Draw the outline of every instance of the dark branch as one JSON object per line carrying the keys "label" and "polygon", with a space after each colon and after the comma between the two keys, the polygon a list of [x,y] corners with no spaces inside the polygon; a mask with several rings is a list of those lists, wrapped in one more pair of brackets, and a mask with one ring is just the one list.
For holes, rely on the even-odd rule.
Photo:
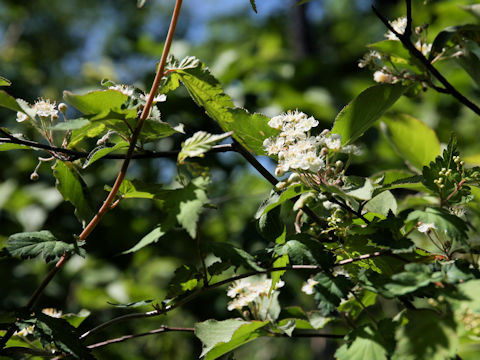
{"label": "dark branch", "polygon": [[[407,23],[410,16],[410,27],[408,25],[407,27],[404,34],[400,34],[394,29],[386,18],[373,6],[372,7],[373,11],[376,15],[384,24],[401,42],[405,48],[409,51],[411,55],[418,59],[425,67],[429,73],[433,75],[444,87],[446,91],[440,91],[443,93],[447,92],[457,99],[461,103],[469,108],[478,115],[480,115],[480,108],[463,95],[452,85],[448,81],[415,46],[410,39],[411,32],[411,0],[406,0],[407,8]],[[410,29],[410,33],[407,29]]]}

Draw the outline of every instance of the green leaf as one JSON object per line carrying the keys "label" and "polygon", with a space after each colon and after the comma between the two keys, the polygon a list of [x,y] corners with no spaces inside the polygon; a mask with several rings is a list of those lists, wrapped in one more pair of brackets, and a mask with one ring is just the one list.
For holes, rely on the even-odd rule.
{"label": "green leaf", "polygon": [[229,136],[233,133],[227,133],[216,135],[210,134],[203,131],[199,131],[182,143],[182,148],[179,154],[177,159],[178,163],[182,164],[186,158],[191,157],[203,157],[203,154],[207,152],[216,144]]}
{"label": "green leaf", "polygon": [[404,48],[401,42],[396,40],[384,40],[379,42],[367,45],[369,49],[370,48],[379,51],[385,54],[407,60],[410,58],[410,54],[408,50]]}
{"label": "green leaf", "polygon": [[314,297],[318,305],[317,305],[322,315],[327,316],[335,311],[340,304],[341,300],[347,297],[354,285],[348,278],[342,275],[334,276],[327,273],[319,273],[314,276],[314,280],[318,282],[314,288],[315,293]]}
{"label": "green leaf", "polygon": [[386,135],[393,147],[399,155],[411,165],[420,170],[427,165],[440,154],[440,143],[434,131],[420,120],[406,114],[384,116],[382,120],[386,126],[384,128]]}
{"label": "green leaf", "polygon": [[82,95],[74,94],[68,91],[64,91],[64,99],[85,115],[106,115],[111,111],[120,111],[123,104],[128,100],[128,96],[116,90],[95,90]]}
{"label": "green leaf", "polygon": [[386,284],[385,287],[389,292],[395,296],[399,296],[411,293],[434,282],[440,281],[443,275],[439,272],[434,272],[430,265],[424,264],[410,263],[405,265],[405,271],[398,274],[393,275],[390,283]]}
{"label": "green leaf", "polygon": [[11,256],[20,257],[24,259],[33,258],[40,256],[47,262],[56,261],[65,253],[79,253],[80,251],[76,244],[71,244],[60,241],[49,231],[44,230],[36,232],[27,232],[14,234],[10,236],[7,242],[6,249]]}
{"label": "green leaf", "polygon": [[124,150],[128,149],[129,145],[130,144],[126,141],[120,141],[120,142],[111,147],[100,146],[91,151],[87,157],[86,161],[83,165],[83,169],[87,168],[89,166],[93,163],[107,155],[113,152],[120,150]]}
{"label": "green leaf", "polygon": [[438,33],[432,44],[431,51],[429,55],[429,60],[431,60],[436,56],[441,53],[451,39],[453,43],[459,43],[464,44],[464,38],[476,38],[480,33],[480,26],[473,24],[465,24],[467,25],[451,26],[446,28]]}
{"label": "green leaf", "polygon": [[[104,132],[106,127],[105,124],[98,122],[89,122],[88,124],[77,130],[73,130],[68,146],[71,148],[75,147],[82,141],[86,138],[92,138],[98,136]],[[70,120],[73,121],[75,120]]]}
{"label": "green leaf", "polygon": [[281,256],[288,255],[291,264],[298,265],[313,265],[320,266],[325,269],[329,269],[334,263],[334,256],[329,252],[325,248],[319,241],[303,237],[300,233],[294,237],[297,239],[291,239],[281,246],[280,246],[275,249],[275,253]]}
{"label": "green leaf", "polygon": [[255,0],[250,0],[250,2],[251,6],[255,13],[257,13],[257,10]]}
{"label": "green leaf", "polygon": [[31,147],[24,145],[9,143],[0,143],[0,151],[6,151],[24,149],[31,149]]}
{"label": "green leaf", "polygon": [[[271,273],[272,284],[270,290],[269,289],[269,294],[270,296],[273,290],[274,290],[276,285],[283,275],[285,274],[286,270],[282,270],[284,271],[275,271]],[[273,267],[284,267],[288,265],[289,263],[289,259],[288,255],[283,255],[275,260],[273,264]]]}
{"label": "green leaf", "polygon": [[277,242],[277,240],[281,235],[285,233],[285,226],[281,219],[281,207],[279,206],[266,213],[262,214],[258,220],[257,227],[259,232],[266,240],[273,241]]}
{"label": "green leaf", "polygon": [[53,167],[52,166],[54,176],[57,180],[56,185],[57,190],[61,193],[65,200],[71,202],[75,209],[75,214],[80,221],[83,222],[89,221],[93,215],[93,213],[87,200],[87,186],[71,162],[63,162],[58,159]]}
{"label": "green leaf", "polygon": [[441,208],[426,208],[424,211],[420,210],[416,210],[410,213],[407,218],[407,221],[421,222],[427,224],[434,224],[437,230],[438,231],[446,234],[453,239],[461,241],[462,240],[467,239],[467,234],[468,228],[465,221],[458,217]]}
{"label": "green leaf", "polygon": [[76,313],[72,313],[64,314],[61,319],[64,319],[72,326],[76,328],[91,314],[91,312],[85,309],[83,309],[79,311],[81,312]]}
{"label": "green leaf", "polygon": [[46,346],[53,342],[57,346],[59,350],[63,351],[72,355],[78,359],[93,360],[95,359],[84,343],[78,340],[80,335],[75,328],[64,319],[51,317],[42,313],[38,313],[34,329],[34,335],[40,336],[42,341]]}
{"label": "green leaf", "polygon": [[308,313],[308,321],[312,328],[317,330],[322,329],[329,323],[335,319],[334,317],[324,317],[320,311],[312,311]]}
{"label": "green leaf", "polygon": [[385,360],[389,359],[388,353],[383,344],[384,340],[378,330],[374,329],[369,325],[365,325],[358,328],[349,333],[347,337],[347,343],[341,346],[335,353],[336,359],[341,360]]}
{"label": "green leaf", "polygon": [[236,267],[242,266],[248,269],[259,271],[265,270],[257,264],[253,256],[242,249],[225,242],[213,242],[208,245],[208,249],[216,256],[220,258],[223,262],[227,262]]}
{"label": "green leaf", "polygon": [[136,308],[146,306],[151,306],[153,300],[141,300],[143,301],[132,302],[125,304],[120,304],[108,302],[107,303],[112,306],[120,308]]}
{"label": "green leaf", "polygon": [[71,120],[70,120],[63,122],[57,123],[52,129],[56,131],[61,131],[76,130],[81,129],[90,124],[90,120],[83,118],[79,118]]}
{"label": "green leaf", "polygon": [[458,345],[458,335],[456,331],[456,325],[451,314],[439,314],[435,311],[429,310],[416,310],[408,309],[404,315],[407,322],[405,326],[400,327],[396,334],[397,344],[393,360],[442,360],[455,358]]}
{"label": "green leaf", "polygon": [[351,197],[362,200],[368,200],[372,199],[372,197],[374,190],[373,185],[370,179],[356,176],[349,176],[345,178],[345,184],[343,188],[344,193]]}
{"label": "green leaf", "polygon": [[298,196],[304,193],[312,191],[312,190],[302,185],[295,185],[289,187],[284,191],[280,194],[275,191],[270,192],[270,197],[261,204],[255,215],[255,218],[258,219],[263,215],[285,202]]}
{"label": "green leaf", "polygon": [[236,319],[230,319],[222,321],[210,320],[195,324],[195,335],[202,341],[203,349],[200,357],[205,356],[205,360],[211,360],[216,359],[232,350],[253,340],[263,334],[261,328],[268,324],[268,321],[255,321],[249,322]]}
{"label": "green leaf", "polygon": [[364,208],[370,212],[377,213],[388,217],[388,213],[391,212],[396,215],[397,211],[397,203],[395,198],[389,190],[382,192],[370,200],[365,204]]}
{"label": "green leaf", "polygon": [[467,45],[467,47],[462,53],[462,54],[454,59],[468,74],[475,82],[477,86],[480,86],[480,69],[479,71],[480,64],[480,60],[474,52],[469,50]]}
{"label": "green leaf", "polygon": [[10,81],[7,79],[1,76],[0,77],[0,86],[9,86],[11,85],[11,81]]}
{"label": "green leaf", "polygon": [[22,112],[22,109],[14,98],[8,94],[3,90],[0,90],[0,107],[4,107],[18,112]]}
{"label": "green leaf", "polygon": [[[173,127],[168,123],[151,119],[147,119],[145,122],[141,132],[139,136],[139,141],[143,144],[159,140],[174,134],[183,133],[183,131],[180,131],[178,127]],[[120,126],[121,133],[129,133],[130,130],[126,127],[124,121],[116,121],[114,126],[110,126],[108,121],[107,123],[107,127],[111,127],[113,130],[118,129],[118,123]],[[131,127],[134,128],[136,120],[132,120],[128,122],[131,123]]]}
{"label": "green leaf", "polygon": [[170,299],[178,296],[188,291],[190,291],[196,288],[202,275],[201,275],[196,268],[188,265],[183,265],[176,269],[173,279],[170,282],[168,287],[167,298]]}
{"label": "green leaf", "polygon": [[147,246],[154,243],[158,242],[158,241],[166,232],[163,231],[161,226],[159,226],[143,237],[136,245],[129,249],[121,253],[122,254],[134,253]]}
{"label": "green leaf", "polygon": [[270,136],[276,135],[280,132],[268,126],[268,118],[260,114],[250,114],[245,110],[240,108],[236,108],[229,96],[224,93],[218,80],[212,76],[207,67],[202,63],[196,59],[190,57],[190,63],[194,65],[177,70],[171,77],[172,81],[179,80],[184,84],[192,98],[198,106],[203,107],[208,115],[219,124],[222,129],[226,132],[233,131],[233,137],[248,149],[259,155],[265,155],[263,147],[263,141]]}
{"label": "green leaf", "polygon": [[358,138],[380,118],[400,97],[408,88],[399,84],[381,84],[369,88],[365,90],[346,106],[341,111],[336,117],[332,132],[342,136],[342,144],[345,145],[353,142]]}

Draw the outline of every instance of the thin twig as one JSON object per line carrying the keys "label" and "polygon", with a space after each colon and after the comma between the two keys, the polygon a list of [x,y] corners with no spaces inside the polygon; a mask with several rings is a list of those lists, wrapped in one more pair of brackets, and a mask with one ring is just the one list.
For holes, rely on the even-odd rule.
{"label": "thin twig", "polygon": [[[23,145],[31,147],[35,149],[42,149],[59,159],[71,161],[88,157],[90,152],[78,151],[66,148],[53,146],[27,140],[17,138],[0,129],[1,132],[8,137],[6,138],[0,138],[0,143],[9,143]],[[166,158],[173,158],[177,157],[180,150],[172,150],[170,151],[157,151],[155,152],[147,151],[139,153],[135,153],[130,157],[133,159],[143,159]],[[207,152],[212,153],[217,153],[234,151],[232,144],[223,144],[214,146]],[[107,154],[101,158],[104,159],[125,159],[127,155],[125,154]],[[70,156],[67,158],[61,157],[57,154],[63,154]]]}
{"label": "thin twig", "polygon": [[[372,5],[372,10],[376,15],[393,34],[400,40],[403,45],[410,53],[410,54],[416,58],[424,65],[428,72],[432,74],[444,87],[446,91],[440,91],[443,93],[447,92],[456,98],[461,103],[469,108],[478,115],[480,115],[480,107],[479,107],[463,95],[449,82],[415,46],[412,42],[410,38],[411,33],[406,30],[410,27],[407,26],[404,34],[399,33],[394,29],[386,18]],[[411,24],[411,0],[406,0],[407,10],[407,15],[409,15]],[[410,29],[411,32],[411,25]]]}
{"label": "thin twig", "polygon": [[86,346],[87,348],[92,349],[100,348],[111,344],[123,342],[128,340],[134,338],[163,333],[170,332],[187,332],[192,333],[196,330],[193,328],[188,328],[174,327],[162,326],[160,328],[143,333],[127,335],[112,339]]}

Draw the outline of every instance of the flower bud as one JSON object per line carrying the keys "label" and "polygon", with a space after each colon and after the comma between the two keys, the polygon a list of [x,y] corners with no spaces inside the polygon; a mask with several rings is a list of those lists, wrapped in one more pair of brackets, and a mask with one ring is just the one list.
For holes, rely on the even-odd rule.
{"label": "flower bud", "polygon": [[280,177],[284,175],[285,173],[281,167],[277,167],[275,171],[275,175],[278,177]]}
{"label": "flower bud", "polygon": [[39,176],[37,172],[36,171],[34,172],[30,175],[30,180],[33,181],[37,181],[39,178]]}
{"label": "flower bud", "polygon": [[58,108],[62,114],[66,115],[65,114],[68,108],[68,105],[64,103],[60,103],[58,106]]}

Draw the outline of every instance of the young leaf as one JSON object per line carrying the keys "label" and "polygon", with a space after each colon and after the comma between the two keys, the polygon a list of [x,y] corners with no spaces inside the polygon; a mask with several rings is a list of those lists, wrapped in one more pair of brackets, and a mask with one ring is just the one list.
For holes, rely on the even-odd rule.
{"label": "young leaf", "polygon": [[335,311],[337,306],[340,304],[341,300],[347,297],[354,285],[348,278],[342,275],[334,276],[327,273],[318,273],[313,279],[319,283],[315,285],[315,293],[314,297],[318,305],[319,310],[323,316],[327,316]]}
{"label": "young leaf", "polygon": [[162,230],[162,226],[159,226],[143,237],[136,245],[129,249],[121,253],[122,254],[126,254],[135,252],[149,245],[157,242],[166,232]]}
{"label": "young leaf", "polygon": [[9,86],[11,85],[11,81],[10,81],[7,79],[1,76],[0,77],[0,86]]}
{"label": "young leaf", "polygon": [[216,359],[234,349],[255,339],[262,335],[261,328],[268,324],[268,321],[255,321],[249,322],[236,319],[229,319],[223,321],[209,320],[195,324],[195,334],[201,341],[203,345],[203,349],[200,357],[205,356],[205,360],[211,360]]}
{"label": "young leaf", "polygon": [[83,165],[83,169],[87,168],[89,166],[93,163],[107,155],[113,152],[120,150],[124,150],[128,149],[129,145],[129,143],[125,141],[120,141],[120,142],[111,147],[100,146],[91,151],[88,156],[85,163]]}
{"label": "young leaf", "polygon": [[78,340],[80,335],[75,328],[64,319],[51,317],[39,312],[35,323],[34,332],[41,340],[45,345],[49,345],[53,342],[58,348],[60,350],[72,355],[75,358],[85,360],[96,360],[84,343]]}
{"label": "young leaf", "polygon": [[400,84],[380,84],[369,88],[360,93],[355,99],[342,109],[340,113],[336,117],[332,132],[342,136],[342,144],[345,145],[353,142],[358,138],[380,118],[400,97],[408,88]]}
{"label": "young leaf", "polygon": [[173,279],[170,282],[168,287],[167,298],[170,299],[178,296],[188,291],[190,291],[196,288],[199,282],[202,277],[201,273],[195,268],[191,266],[187,265],[183,265],[176,269]]}
{"label": "young leaf", "polygon": [[431,161],[435,159],[437,155],[440,155],[440,143],[434,131],[421,121],[411,116],[404,114],[388,115],[383,117],[382,120],[386,126],[384,127],[387,137],[398,154],[411,165],[420,170]]}
{"label": "young leaf", "polygon": [[60,241],[50,232],[45,230],[35,232],[31,232],[19,233],[11,235],[7,241],[6,250],[11,256],[18,257],[25,259],[36,257],[40,255],[47,262],[56,261],[65,253],[78,253],[80,248],[75,244],[71,244]]}
{"label": "young leaf", "polygon": [[71,202],[75,209],[75,214],[81,222],[85,222],[91,219],[93,213],[87,200],[87,186],[71,162],[63,162],[58,159],[53,167],[53,173],[57,180],[56,185],[57,190],[61,193],[65,200]]}
{"label": "young leaf", "polygon": [[227,133],[216,135],[210,134],[203,131],[199,131],[182,143],[182,148],[179,154],[177,159],[178,163],[182,164],[186,158],[191,157],[203,157],[203,154],[207,152],[216,144],[231,135],[232,133]]}

